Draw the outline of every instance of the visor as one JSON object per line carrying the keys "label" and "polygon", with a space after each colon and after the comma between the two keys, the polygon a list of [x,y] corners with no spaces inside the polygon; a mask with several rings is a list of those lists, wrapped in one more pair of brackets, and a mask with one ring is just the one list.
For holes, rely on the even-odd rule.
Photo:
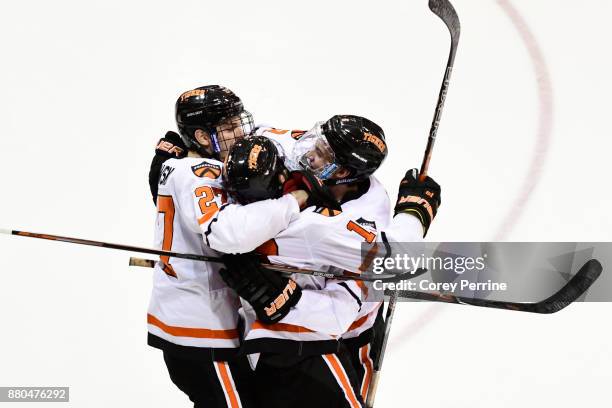
{"label": "visor", "polygon": [[298,164],[301,169],[309,171],[321,180],[328,180],[340,167],[335,161],[335,155],[321,129],[322,122],[317,122],[314,127],[303,135],[295,144],[292,153],[291,158],[293,162]]}

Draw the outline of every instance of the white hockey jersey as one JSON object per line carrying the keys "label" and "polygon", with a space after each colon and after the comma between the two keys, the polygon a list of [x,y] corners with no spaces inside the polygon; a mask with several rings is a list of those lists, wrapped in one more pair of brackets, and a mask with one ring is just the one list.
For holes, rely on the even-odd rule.
{"label": "white hockey jersey", "polygon": [[[162,349],[168,343],[175,345],[218,349],[237,348],[239,344],[238,319],[239,299],[235,293],[226,286],[217,272],[222,264],[211,263],[175,258],[162,257],[155,266],[153,288],[148,313],[149,344]],[[167,160],[162,169],[159,182],[158,209],[155,234],[155,248],[176,252],[217,256],[221,255],[204,245],[202,226],[206,227],[225,200],[221,183],[222,163],[208,159],[185,158]]]}

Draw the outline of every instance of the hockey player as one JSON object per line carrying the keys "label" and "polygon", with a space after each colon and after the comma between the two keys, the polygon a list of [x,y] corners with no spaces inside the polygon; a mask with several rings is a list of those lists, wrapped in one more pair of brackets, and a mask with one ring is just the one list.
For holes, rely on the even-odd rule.
{"label": "hockey player", "polygon": [[[245,258],[230,264],[224,276],[253,307],[245,306],[247,332],[245,346],[248,352],[264,352],[257,366],[258,394],[265,397],[265,406],[360,406],[360,397],[351,380],[351,367],[337,337],[347,331],[362,307],[360,289],[355,282],[331,282],[316,278],[294,275],[291,280],[280,283],[261,268]],[[386,226],[389,213],[388,198],[379,183],[369,175],[378,168],[386,154],[384,135],[379,127],[366,119],[352,116],[336,116],[302,136],[298,142],[303,150],[292,148],[294,161],[314,172],[329,184],[338,201],[343,203],[342,210],[317,207],[309,207],[291,221],[285,229],[266,245],[268,257],[272,262],[315,269],[333,267],[358,272],[361,266],[360,246],[362,241],[373,242],[377,234],[376,225]],[[288,209],[271,201],[242,206],[228,206],[218,213],[206,232],[208,245],[224,252],[247,252],[270,237],[265,224]],[[234,166],[233,162],[248,163],[246,170],[258,171],[260,156],[272,149],[260,140],[250,147],[248,154],[242,153],[242,160],[231,157],[227,169],[230,192],[242,203],[250,201],[249,196],[254,189],[263,192],[261,177],[236,177],[236,173],[245,175],[244,166]],[[404,231],[415,231],[414,236],[421,237],[422,225],[416,217],[402,215],[398,222]],[[277,308],[262,302],[262,291],[270,295],[286,287],[290,290],[283,293],[287,301]],[[255,285],[265,285],[266,280],[271,288],[252,291]],[[273,316],[276,322],[280,315],[283,321],[267,326]],[[246,283],[254,276],[264,275],[256,282]],[[414,208],[422,206],[420,202],[409,200]],[[270,178],[270,169],[261,168],[266,177]],[[247,144],[248,138],[239,144]]]}
{"label": "hockey player", "polygon": [[[172,381],[193,401],[195,407],[251,407],[250,386],[252,371],[244,358],[236,357],[239,345],[238,298],[233,290],[227,287],[218,274],[218,266],[214,264],[164,257],[155,266],[153,288],[148,313],[148,344],[161,350]],[[154,196],[158,210],[155,237],[157,247],[165,250],[215,256],[220,255],[203,244],[200,225],[208,221],[225,199],[221,177],[222,162],[204,157],[214,156],[223,158],[234,141],[250,131],[252,117],[243,109],[242,101],[228,89],[214,85],[194,89],[182,94],[176,102],[176,118],[182,141],[161,140],[151,170],[156,178]],[[163,157],[162,152],[178,158]]]}
{"label": "hockey player", "polygon": [[[365,154],[352,147],[348,141],[342,139],[340,130],[343,126],[350,128],[350,117],[338,116],[325,123],[318,123],[310,132],[281,130],[272,128],[261,127],[256,130],[257,134],[274,140],[281,149],[286,164],[293,168],[308,168],[324,179],[331,189],[339,192],[363,183],[354,182],[355,172],[347,172],[347,166],[362,167]],[[417,169],[408,171],[400,186],[400,194],[395,211],[396,216],[388,227],[382,222],[378,223],[380,227],[379,241],[387,239],[391,242],[410,242],[421,241],[434,217],[440,202],[440,186],[428,176],[422,183],[417,180]],[[382,302],[369,301],[363,304],[357,317],[343,337],[350,352],[350,356],[357,373],[360,394],[365,398],[368,390],[372,372],[374,355],[369,354],[377,349],[371,345],[375,336],[375,322],[380,327],[382,323]],[[354,241],[346,240],[333,248],[335,254],[346,257],[349,253],[358,258],[352,262],[361,262],[361,255]],[[361,140],[369,144],[381,146],[375,132],[364,132]],[[332,210],[318,208],[319,213],[334,214]],[[242,247],[233,247],[234,253],[249,249]],[[353,229],[361,228],[358,221],[350,224]],[[304,263],[304,267],[315,268],[319,266]],[[367,234],[366,229],[361,229],[361,233]],[[372,240],[373,234],[367,238]],[[322,136],[327,131],[327,137]],[[315,253],[314,249],[309,253]]]}
{"label": "hockey player", "polygon": [[[208,263],[164,257],[155,265],[153,290],[148,315],[148,345],[161,349],[172,381],[193,400],[195,407],[252,407],[249,384],[252,372],[246,359],[237,356],[239,346],[238,313],[239,301],[233,290],[228,288],[218,274],[219,264]],[[239,98],[228,89],[214,85],[197,88],[186,92],[178,98],[175,109],[177,124],[181,133],[180,140],[170,132],[158,144],[151,168],[150,178],[158,181],[152,187],[153,200],[157,203],[156,246],[161,249],[214,256],[221,255],[205,245],[201,237],[210,220],[226,200],[221,177],[223,163],[203,156],[224,158],[232,144],[249,132],[252,125],[251,115],[245,111]],[[296,191],[284,198],[297,206],[305,204],[307,193]]]}

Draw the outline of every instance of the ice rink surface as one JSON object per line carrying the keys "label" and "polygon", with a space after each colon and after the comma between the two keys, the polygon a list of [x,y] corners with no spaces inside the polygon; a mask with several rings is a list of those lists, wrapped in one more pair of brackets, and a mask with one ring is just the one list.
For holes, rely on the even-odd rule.
{"label": "ice rink surface", "polygon": [[[173,104],[180,91],[217,82],[237,91],[258,122],[270,123],[280,128],[306,128],[337,113],[361,114],[384,126],[391,152],[378,175],[394,198],[403,172],[420,164],[450,44],[445,26],[428,9],[426,0],[393,1],[221,2],[183,1],[179,2],[39,0],[4,3],[0,8],[1,63],[0,68],[0,136],[2,141],[0,227],[59,234],[150,247],[155,211],[148,192],[147,175],[153,145],[173,124]],[[462,23],[462,37],[430,171],[443,187],[443,205],[427,239],[434,241],[610,241],[612,237],[609,120],[612,62],[609,51],[611,2],[607,0],[453,0]],[[189,406],[187,399],[170,383],[159,352],[146,346],[146,311],[151,284],[151,271],[127,267],[129,253],[4,236],[0,238],[2,265],[0,291],[0,386],[71,386],[71,407],[143,406]],[[576,304],[555,315],[543,316],[457,306],[405,303],[398,307],[377,400],[377,407],[565,407],[609,405],[610,365],[612,359],[611,304]]]}

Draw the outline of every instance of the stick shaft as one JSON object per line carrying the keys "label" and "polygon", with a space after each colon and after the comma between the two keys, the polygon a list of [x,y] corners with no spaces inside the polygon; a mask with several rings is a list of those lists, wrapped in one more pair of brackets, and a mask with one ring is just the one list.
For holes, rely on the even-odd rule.
{"label": "stick shaft", "polygon": [[448,89],[453,68],[452,65],[454,58],[454,52],[452,49],[451,52],[440,91],[436,108],[429,135],[428,140],[420,170],[420,180],[423,182],[428,173],[429,164],[431,159],[439,125],[441,118]]}
{"label": "stick shaft", "polygon": [[451,38],[451,45],[445,71],[438,98],[434,115],[430,129],[427,145],[425,150],[419,176],[420,180],[424,181],[427,176],[433,150],[449,86],[460,35],[460,25],[458,17],[451,3],[447,0],[429,0],[429,6],[431,11],[441,18],[448,28]]}
{"label": "stick shaft", "polygon": [[[56,235],[14,230],[0,229],[0,233],[19,236],[91,246],[134,252],[192,260],[197,261],[222,263],[221,258],[195,254],[188,254],[134,246],[104,242]],[[341,275],[325,272],[305,269],[301,269],[287,266],[263,263],[262,266],[275,271],[292,274],[296,273],[333,279],[366,281],[371,282],[379,280],[382,281],[397,281],[416,277],[425,272],[423,269],[420,273],[411,274],[409,273],[399,274],[385,274],[375,275],[361,274]]]}
{"label": "stick shaft", "polygon": [[387,308],[384,325],[383,335],[379,351],[377,354],[373,365],[374,371],[370,388],[366,400],[366,408],[373,408],[374,402],[383,361],[390,333],[391,325],[394,315],[399,293],[398,290],[391,292]]}

